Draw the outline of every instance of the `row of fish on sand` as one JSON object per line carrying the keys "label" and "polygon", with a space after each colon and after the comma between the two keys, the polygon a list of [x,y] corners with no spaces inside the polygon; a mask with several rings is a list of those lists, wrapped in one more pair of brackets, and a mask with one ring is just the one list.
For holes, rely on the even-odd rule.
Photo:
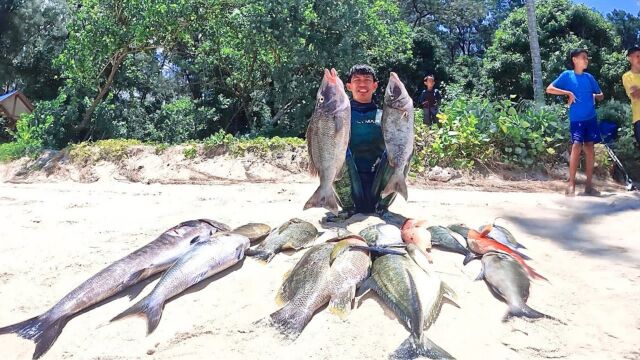
{"label": "row of fish on sand", "polygon": [[[493,293],[507,303],[509,308],[506,316],[550,317],[527,306],[531,278],[545,279],[524,261],[529,259],[520,251],[522,247],[506,229],[491,224],[477,231],[461,225],[428,226],[427,221],[401,217],[400,226],[385,224],[372,225],[356,235],[336,226],[320,235],[314,224],[298,219],[292,219],[272,230],[269,225],[252,223],[233,229],[217,221],[204,219],[186,221],[162,233],[158,238],[108,266],[74,289],[43,314],[0,329],[0,334],[14,333],[35,343],[34,359],[39,358],[52,346],[68,321],[86,309],[156,274],[163,273],[152,291],[113,319],[118,320],[134,314],[146,316],[148,334],[159,325],[165,301],[193,285],[242,261],[246,255],[268,263],[280,251],[309,249],[286,275],[275,297],[281,309],[256,322],[275,329],[290,341],[298,337],[316,312],[327,303],[329,311],[344,319],[354,307],[356,297],[372,291],[394,312],[409,332],[409,337],[392,356],[411,358],[421,356],[450,359],[452,355],[428,339],[424,333],[436,320],[444,302],[455,304],[456,292],[438,277],[433,269],[432,247],[464,255],[464,264],[480,257],[483,267],[481,275]],[[316,100],[316,108],[309,124],[307,136],[312,171],[320,176],[320,185],[303,208],[323,207],[337,213],[339,204],[332,185],[343,165],[350,129],[350,108],[342,82],[333,69],[326,70]],[[385,106],[382,119],[383,131],[389,162],[395,170],[382,196],[398,193],[408,198],[404,171],[413,150],[413,106],[404,86],[395,73],[391,73],[385,96]]]}
{"label": "row of fish on sand", "polygon": [[432,248],[463,254],[465,263],[480,257],[483,267],[479,278],[483,278],[492,292],[508,304],[507,318],[513,316],[535,318],[550,317],[527,306],[531,278],[544,278],[524,262],[525,255],[518,250],[522,247],[508,230],[500,226],[488,225],[479,232],[461,225],[441,226],[427,226],[424,220],[406,219],[401,228],[388,224],[372,225],[355,234],[343,228],[331,228],[321,233],[309,222],[294,218],[272,230],[267,224],[252,223],[233,229],[222,223],[205,219],[186,221],[166,231],[147,245],[116,261],[81,284],[41,315],[0,329],[0,334],[13,333],[35,342],[34,360],[39,358],[51,347],[69,320],[84,310],[158,273],[164,272],[152,291],[113,319],[118,320],[130,315],[146,316],[148,333],[152,332],[159,324],[165,302],[193,285],[242,261],[246,255],[268,264],[281,251],[308,249],[293,268],[284,275],[283,281],[274,298],[280,309],[256,323],[277,329],[286,341],[295,340],[312,318],[314,313],[328,303],[328,310],[342,319],[346,318],[357,303],[356,299],[371,290],[393,311],[409,332],[409,338],[394,352],[394,357],[409,358],[424,356],[437,359],[454,357],[425,337],[425,332],[436,320],[444,301],[455,305],[456,292],[438,277],[433,266]]}

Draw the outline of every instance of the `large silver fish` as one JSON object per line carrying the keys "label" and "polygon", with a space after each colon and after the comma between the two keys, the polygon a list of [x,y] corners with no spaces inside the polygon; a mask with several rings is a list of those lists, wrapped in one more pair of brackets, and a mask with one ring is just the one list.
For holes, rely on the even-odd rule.
{"label": "large silver fish", "polygon": [[143,247],[116,261],[84,282],[65,296],[46,312],[30,319],[8,326],[0,328],[0,334],[16,333],[20,337],[34,341],[36,346],[33,356],[33,360],[39,358],[51,347],[68,321],[77,313],[169,267],[192,247],[193,243],[202,237],[207,237],[213,232],[231,230],[227,225],[212,220],[200,219],[184,222],[164,232],[156,239]]}
{"label": "large silver fish", "polygon": [[130,315],[143,314],[147,319],[147,334],[153,332],[158,325],[162,315],[164,305],[167,300],[205,279],[234,265],[244,258],[244,251],[249,247],[250,241],[246,236],[234,233],[220,233],[199,241],[172,266],[164,273],[158,283],[149,294],[125,311],[112,319],[114,321]]}
{"label": "large silver fish", "polygon": [[455,293],[432,272],[425,254],[415,244],[407,244],[408,255],[384,255],[375,260],[372,267],[371,276],[363,283],[361,294],[371,289],[392,309],[411,334],[397,351],[405,357],[413,358],[419,356],[425,356],[438,359],[452,359],[451,355],[431,341],[425,336],[424,331],[429,328],[438,316],[444,297],[455,299]]}
{"label": "large silver fish", "polygon": [[351,117],[350,102],[345,92],[343,84],[334,69],[329,70],[325,69],[324,76],[316,97],[316,106],[307,128],[306,137],[310,162],[310,172],[314,175],[318,175],[320,179],[320,185],[304,206],[304,209],[319,207],[323,207],[337,214],[338,210],[338,199],[333,186],[333,182],[339,174],[344,164],[350,135]]}
{"label": "large silver fish", "polygon": [[382,119],[382,125],[383,135],[387,152],[387,157],[389,164],[393,167],[394,171],[381,195],[383,198],[395,192],[399,193],[406,200],[408,196],[406,181],[404,173],[405,169],[409,164],[413,151],[414,133],[414,123],[413,102],[406,89],[396,73],[391,72],[388,84],[385,91],[384,104]]}
{"label": "large silver fish", "polygon": [[367,277],[371,263],[368,251],[361,249],[347,249],[352,246],[361,246],[366,247],[366,243],[357,237],[342,240],[336,243],[328,243],[315,246],[306,253],[287,276],[277,296],[277,303],[286,303],[282,308],[270,315],[271,323],[289,338],[294,339],[299,335],[317,310],[329,301],[329,310],[343,319],[347,316],[351,308],[351,302],[355,296],[356,286]]}
{"label": "large silver fish", "polygon": [[508,304],[508,311],[502,320],[506,320],[512,316],[532,318],[554,318],[533,309],[526,304],[530,293],[530,281],[527,273],[523,267],[511,256],[503,253],[494,252],[490,252],[482,255],[482,271],[477,279],[484,279],[492,293],[504,301]]}

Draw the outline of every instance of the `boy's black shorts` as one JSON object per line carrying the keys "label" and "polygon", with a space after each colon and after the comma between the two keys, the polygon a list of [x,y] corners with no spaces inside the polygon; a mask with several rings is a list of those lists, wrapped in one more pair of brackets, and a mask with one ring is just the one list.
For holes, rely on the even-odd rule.
{"label": "boy's black shorts", "polygon": [[633,125],[634,135],[636,142],[636,146],[640,148],[640,121],[636,121]]}

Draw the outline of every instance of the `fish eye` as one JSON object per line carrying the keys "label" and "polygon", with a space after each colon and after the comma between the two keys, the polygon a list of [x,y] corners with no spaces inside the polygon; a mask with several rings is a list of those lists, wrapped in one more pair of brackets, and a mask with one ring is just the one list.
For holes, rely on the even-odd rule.
{"label": "fish eye", "polygon": [[324,97],[323,96],[319,96],[318,101],[322,103],[323,101],[324,103]]}

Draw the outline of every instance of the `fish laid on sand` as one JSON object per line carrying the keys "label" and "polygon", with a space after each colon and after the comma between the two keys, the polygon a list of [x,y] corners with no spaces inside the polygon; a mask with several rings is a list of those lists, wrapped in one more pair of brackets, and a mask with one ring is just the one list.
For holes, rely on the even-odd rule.
{"label": "fish laid on sand", "polygon": [[149,294],[125,311],[115,317],[111,321],[117,320],[132,315],[144,315],[147,320],[147,334],[153,332],[159,324],[166,301],[201,281],[234,265],[244,259],[244,252],[249,247],[250,241],[248,237],[232,232],[215,234],[209,238],[203,239],[194,244],[189,251],[185,254],[164,273],[154,288]]}
{"label": "fish laid on sand", "polygon": [[547,278],[541,275],[533,268],[526,264],[525,260],[531,260],[528,256],[510,248],[488,237],[489,228],[485,228],[482,232],[479,232],[461,225],[452,225],[448,228],[462,235],[466,238],[469,249],[475,253],[481,255],[483,255],[491,251],[504,253],[513,257],[524,268],[531,278],[538,279],[548,280]]}
{"label": "fish laid on sand", "polygon": [[233,233],[239,234],[245,236],[249,239],[252,244],[258,242],[262,240],[270,233],[271,229],[269,225],[261,223],[249,223],[238,227],[232,230]]}
{"label": "fish laid on sand", "polygon": [[313,176],[318,175],[320,179],[320,185],[304,206],[304,209],[319,207],[325,208],[336,214],[338,213],[338,199],[334,189],[333,184],[342,169],[345,160],[351,129],[351,114],[350,103],[342,82],[334,69],[329,70],[325,69],[324,76],[317,94],[315,108],[309,123],[306,134],[307,146],[310,159],[310,171]]}
{"label": "fish laid on sand", "polygon": [[208,237],[212,233],[231,230],[227,225],[212,220],[201,219],[184,222],[166,231],[153,241],[111,264],[84,282],[65,296],[46,312],[40,315],[13,325],[0,328],[0,334],[16,333],[20,337],[34,341],[36,346],[33,355],[33,359],[39,358],[51,347],[68,321],[77,313],[151,276],[168,268],[190,249],[201,237]]}
{"label": "fish laid on sand", "polygon": [[277,253],[288,249],[299,250],[312,243],[318,234],[317,228],[312,224],[306,221],[296,218],[288,221],[276,229],[272,230],[263,242],[253,248],[247,249],[246,254],[248,256],[254,257],[266,262],[270,262]]}
{"label": "fish laid on sand", "polygon": [[436,359],[453,359],[451,355],[427,338],[423,332],[431,326],[439,314],[443,299],[455,300],[456,296],[452,289],[440,280],[431,270],[424,253],[413,244],[407,245],[408,255],[387,255],[377,258],[373,264],[370,277],[363,284],[361,293],[365,292],[371,288],[396,315],[411,334],[395,352],[403,353],[403,358],[414,358],[420,356],[425,356]]}
{"label": "fish laid on sand", "polygon": [[478,231],[482,231],[487,228],[491,228],[487,236],[515,250],[526,249],[526,247],[519,243],[511,232],[505,228],[501,226],[492,224],[488,224],[479,228]]}
{"label": "fish laid on sand", "polygon": [[533,309],[526,304],[530,293],[530,281],[525,270],[522,267],[513,257],[502,253],[494,252],[490,252],[482,256],[482,271],[477,279],[484,279],[493,294],[505,301],[508,305],[508,310],[502,321],[506,321],[511,316],[534,318],[554,318]]}
{"label": "fish laid on sand", "polygon": [[367,246],[364,241],[355,237],[342,240],[336,243],[321,244],[309,249],[286,277],[278,293],[276,300],[279,304],[285,304],[282,308],[271,314],[269,318],[271,325],[277,328],[282,334],[291,339],[295,339],[302,331],[313,315],[313,313],[329,301],[329,311],[344,319],[349,314],[356,290],[357,285],[363,281],[368,275],[371,263],[369,253],[365,250],[356,248],[348,249],[352,246]]}
{"label": "fish laid on sand", "polygon": [[384,105],[382,119],[382,129],[387,153],[387,157],[389,164],[394,170],[385,188],[381,193],[382,198],[383,198],[395,192],[399,193],[406,201],[408,194],[405,176],[405,169],[409,164],[413,152],[414,134],[414,118],[413,101],[396,73],[391,72],[388,84],[386,88],[384,99]]}
{"label": "fish laid on sand", "polygon": [[381,247],[402,244],[401,232],[399,228],[393,225],[385,224],[376,224],[366,227],[365,229],[361,230],[359,234],[364,238],[369,246],[376,246]]}
{"label": "fish laid on sand", "polygon": [[477,257],[477,255],[471,252],[466,245],[466,239],[459,234],[443,226],[431,226],[427,228],[431,235],[431,245],[439,249],[464,255],[463,265],[466,264]]}

